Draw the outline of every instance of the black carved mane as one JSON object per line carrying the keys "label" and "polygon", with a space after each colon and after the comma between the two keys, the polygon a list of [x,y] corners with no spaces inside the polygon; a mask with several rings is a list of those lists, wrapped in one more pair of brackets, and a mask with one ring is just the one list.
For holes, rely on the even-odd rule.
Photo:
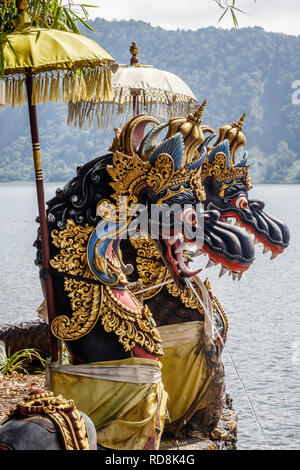
{"label": "black carved mane", "polygon": [[[51,241],[51,232],[55,229],[62,230],[66,227],[67,219],[73,219],[77,225],[85,225],[96,226],[100,219],[96,214],[97,203],[102,199],[108,199],[113,191],[109,184],[111,180],[106,170],[106,166],[112,163],[112,153],[97,158],[77,168],[77,175],[62,188],[57,190],[55,196],[47,204],[47,210],[50,250],[50,257],[53,258],[59,251]],[[66,342],[67,347],[70,354],[72,363],[88,363],[98,361],[104,361],[128,358],[130,354],[124,350],[120,344],[116,335],[106,333],[99,321],[89,334],[74,341]],[[52,278],[56,316],[64,315],[69,316],[72,310],[70,300],[64,288],[64,282],[65,278],[52,272]],[[38,236],[34,245],[37,249],[36,265],[42,266],[42,258],[40,237],[38,229]],[[41,269],[40,274],[44,272]]]}
{"label": "black carved mane", "polygon": [[97,204],[101,199],[108,198],[112,194],[112,189],[109,185],[110,178],[106,170],[106,166],[112,163],[112,154],[108,154],[97,158],[77,168],[77,175],[62,188],[57,189],[55,197],[47,202],[48,209],[47,209],[49,228],[54,228],[65,229],[67,218],[72,218],[76,223],[82,225],[87,223],[90,225],[96,225],[100,218],[96,216],[96,210]]}
{"label": "black carved mane", "polygon": [[[113,154],[106,154],[95,159],[77,168],[77,175],[62,188],[57,188],[55,197],[47,202],[47,212],[49,235],[49,240],[51,240],[50,232],[54,229],[64,230],[68,219],[73,219],[77,224],[82,225],[88,224],[95,227],[99,221],[99,217],[96,214],[97,203],[102,199],[109,198],[112,192],[112,189],[109,184],[110,178],[106,170],[106,166],[112,163]],[[37,256],[34,264],[42,266],[42,258],[39,228],[37,238],[33,245],[37,248]]]}

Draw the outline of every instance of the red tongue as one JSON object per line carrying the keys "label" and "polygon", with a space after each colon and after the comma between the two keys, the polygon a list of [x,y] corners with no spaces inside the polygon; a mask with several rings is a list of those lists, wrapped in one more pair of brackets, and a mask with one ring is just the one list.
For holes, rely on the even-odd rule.
{"label": "red tongue", "polygon": [[201,269],[199,269],[195,271],[193,271],[189,268],[184,260],[183,256],[183,252],[182,251],[180,252],[175,254],[176,258],[177,262],[178,260],[178,265],[181,270],[185,275],[190,277],[194,276],[203,270]]}
{"label": "red tongue", "polygon": [[[167,257],[176,276],[180,277],[180,273],[178,271],[179,268],[182,272],[184,276],[192,277],[202,271],[202,269],[200,269],[196,271],[192,271],[186,264],[183,258],[183,252],[175,253],[175,257],[177,262],[178,262],[178,265],[175,265],[174,262],[175,261],[173,256],[172,249],[171,245],[166,241],[165,241],[167,249]],[[178,239],[173,246],[174,250],[176,250],[181,244],[181,243]]]}

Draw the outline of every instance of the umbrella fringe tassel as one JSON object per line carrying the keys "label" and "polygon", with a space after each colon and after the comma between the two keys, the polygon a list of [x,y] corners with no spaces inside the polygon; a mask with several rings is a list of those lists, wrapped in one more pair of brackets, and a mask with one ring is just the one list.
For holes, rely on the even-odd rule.
{"label": "umbrella fringe tassel", "polygon": [[[84,101],[75,103],[69,102],[68,111],[68,125],[80,128],[86,128],[90,129],[95,121],[99,130],[105,130],[114,127],[122,127],[132,116],[133,97],[131,95],[126,102],[121,103],[120,97],[119,93],[115,93],[115,99],[109,102],[103,102],[97,103],[92,101],[88,102]],[[144,96],[139,96],[139,112],[147,114],[155,117],[161,121],[168,120],[176,116],[185,116],[195,111],[197,107],[196,101],[188,102],[184,102],[181,96],[177,96],[177,101],[167,102],[164,97],[151,101],[146,101]]]}
{"label": "umbrella fringe tassel", "polygon": [[[80,101],[90,101],[91,99],[102,100],[109,100],[113,98],[113,93],[111,83],[111,73],[110,66],[99,66],[101,67],[87,68],[80,70],[54,70],[32,75],[32,104],[50,103],[58,103],[59,101],[76,103]],[[9,105],[13,107],[21,105],[28,102],[26,87],[26,73],[18,75],[6,75],[4,79],[0,79],[0,104]]]}

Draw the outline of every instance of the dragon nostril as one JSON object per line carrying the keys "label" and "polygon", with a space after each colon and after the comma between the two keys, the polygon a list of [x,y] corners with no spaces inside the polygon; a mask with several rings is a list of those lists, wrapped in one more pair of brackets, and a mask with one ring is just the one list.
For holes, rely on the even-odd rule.
{"label": "dragon nostril", "polygon": [[251,200],[253,201],[249,201],[249,206],[251,210],[263,210],[265,206],[264,202],[259,200]]}

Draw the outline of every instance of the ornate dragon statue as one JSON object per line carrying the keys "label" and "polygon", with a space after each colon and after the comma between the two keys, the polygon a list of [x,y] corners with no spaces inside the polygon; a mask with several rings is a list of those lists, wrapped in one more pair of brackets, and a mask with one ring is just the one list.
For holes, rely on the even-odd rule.
{"label": "ornate dragon statue", "polygon": [[[221,263],[221,274],[227,271],[236,278],[249,268],[254,258],[254,242],[246,231],[227,222],[227,217],[234,217],[275,253],[281,252],[288,244],[288,230],[284,224],[265,214],[261,203],[248,200],[249,181],[245,159],[236,165],[235,155],[242,134],[238,124],[222,130],[216,144],[208,149],[213,129],[202,125],[203,104],[196,113],[185,118],[175,118],[162,125],[153,118],[142,115],[136,116],[117,133],[109,154],[98,158],[79,168],[77,174],[48,204],[48,216],[51,257],[51,272],[54,284],[56,317],[51,326],[52,333],[66,344],[71,358],[71,365],[49,364],[49,387],[55,393],[70,399],[91,418],[96,428],[98,445],[115,449],[158,449],[163,427],[173,432],[188,426],[204,433],[212,430],[219,420],[224,392],[224,382],[221,352],[228,328],[226,316],[218,300],[213,296],[208,280],[204,284],[189,265],[192,260],[191,255],[208,254],[208,266]],[[18,417],[14,416],[0,429],[0,441],[5,443],[6,431]],[[165,129],[166,135],[160,143],[154,142]],[[151,122],[155,127],[145,135],[145,128]],[[38,254],[37,261],[40,265],[39,239],[37,243]],[[164,420],[167,406],[170,421]]]}
{"label": "ornate dragon statue", "polygon": [[[187,365],[193,355],[190,350],[186,357],[181,355],[182,337],[179,332],[187,332],[189,325],[195,332],[196,322],[205,318],[205,312],[203,307],[190,289],[179,289],[177,283],[162,285],[162,281],[169,281],[173,268],[176,276],[179,265],[182,276],[193,276],[194,274],[184,261],[190,261],[189,257],[182,256],[186,249],[190,254],[191,248],[186,240],[181,240],[180,235],[162,241],[168,248],[158,250],[153,241],[136,238],[130,239],[130,244],[123,242],[125,260],[134,266],[134,273],[129,277],[131,281],[139,280],[147,290],[142,294],[145,302],[149,307],[158,325],[164,346],[163,369],[163,382],[170,396],[169,409],[172,423],[166,423],[165,429],[176,432],[180,429],[207,432],[212,431],[218,422],[222,408],[222,396],[224,392],[223,374],[221,362],[217,373],[217,361],[215,355],[213,372],[208,374],[210,382],[209,391],[206,397],[195,397],[201,388],[198,383],[194,388],[189,384],[189,400],[185,400],[184,406],[180,409],[180,398],[184,395],[181,382],[172,377],[182,375],[185,369],[187,376],[183,383],[188,383],[188,376],[192,374]],[[236,151],[247,142],[242,132],[243,115],[238,122],[220,128],[218,141],[208,149],[207,146],[215,136],[211,135],[200,143],[198,149],[198,162],[202,161],[199,179],[205,192],[200,197],[207,211],[216,210],[220,213],[219,222],[209,234],[206,241],[199,251],[194,247],[194,255],[208,255],[209,259],[206,268],[220,264],[220,278],[227,272],[235,279],[241,279],[243,272],[250,266],[246,260],[253,256],[252,248],[240,236],[240,231],[224,234],[220,222],[226,222],[229,217],[234,217],[242,227],[255,236],[255,243],[264,243],[264,251],[271,250],[273,259],[289,245],[289,232],[286,225],[263,211],[263,203],[259,201],[248,201],[248,192],[251,188],[246,153],[240,162],[236,163]],[[152,140],[166,126],[168,130],[165,140],[179,132],[186,142],[195,131],[194,117],[171,119],[168,124],[156,128],[147,136],[145,150],[151,149]],[[207,280],[205,284],[212,300],[215,322],[224,342],[226,338],[228,323],[225,313],[217,298],[212,293]],[[187,193],[180,188],[174,198],[170,191],[165,196],[165,201],[171,205],[179,201],[182,205],[187,204]],[[222,257],[214,244],[215,240],[222,241]],[[199,281],[192,277],[195,289],[199,288]],[[212,134],[212,130],[202,125],[203,130]],[[235,256],[225,256],[228,251],[234,252]],[[198,290],[199,295],[203,298],[203,290]],[[195,162],[189,167],[196,168]],[[171,341],[172,331],[175,335]],[[167,268],[170,263],[171,270]]]}

